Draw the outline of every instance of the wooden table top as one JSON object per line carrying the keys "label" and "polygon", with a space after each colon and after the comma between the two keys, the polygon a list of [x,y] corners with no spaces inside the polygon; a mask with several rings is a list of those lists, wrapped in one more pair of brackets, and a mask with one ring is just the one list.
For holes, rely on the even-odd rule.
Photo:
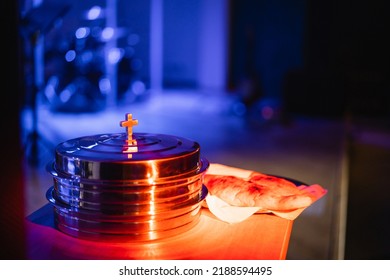
{"label": "wooden table top", "polygon": [[285,259],[287,253],[293,221],[281,218],[272,214],[255,214],[244,221],[236,224],[229,224],[218,219],[206,208],[202,208],[199,222],[191,229],[184,233],[158,241],[136,242],[125,242],[119,243],[85,240],[66,235],[55,228],[54,223],[53,209],[51,205],[47,204],[26,218],[28,252],[26,258],[35,260],[52,259],[58,260],[65,259],[77,260],[81,259],[94,260],[104,260],[109,259],[116,260],[135,259],[142,260],[151,259],[170,260],[174,259],[195,260],[229,260],[233,259],[272,260]]}

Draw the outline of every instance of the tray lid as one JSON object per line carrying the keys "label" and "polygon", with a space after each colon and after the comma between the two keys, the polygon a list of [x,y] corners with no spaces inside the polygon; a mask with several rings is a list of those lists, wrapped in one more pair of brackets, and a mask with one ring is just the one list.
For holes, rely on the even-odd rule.
{"label": "tray lid", "polygon": [[201,164],[200,157],[200,146],[197,142],[181,137],[163,134],[141,133],[133,133],[131,128],[139,122],[133,119],[131,114],[127,114],[127,120],[120,122],[121,126],[126,127],[127,133],[100,134],[76,138],[60,143],[55,150],[55,160],[53,167],[56,173],[66,176],[70,176],[75,175],[85,179],[102,180],[140,180],[147,179],[156,180],[162,178],[180,175],[184,173],[195,172],[199,169]]}

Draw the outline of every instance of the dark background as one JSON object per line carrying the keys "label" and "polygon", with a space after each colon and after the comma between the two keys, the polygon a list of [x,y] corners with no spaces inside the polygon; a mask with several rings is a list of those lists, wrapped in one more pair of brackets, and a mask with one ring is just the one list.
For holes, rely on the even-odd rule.
{"label": "dark background", "polygon": [[[380,128],[386,131],[390,131],[390,102],[389,71],[390,64],[388,36],[388,11],[383,3],[376,1],[268,1],[230,0],[230,6],[228,76],[226,88],[234,92],[245,78],[258,86],[255,95],[280,98],[286,114],[298,114],[336,118],[345,118],[353,123],[361,123]],[[23,54],[19,33],[20,7],[15,0],[3,3],[3,41],[6,51],[3,55],[2,71],[6,73],[3,82],[6,87],[2,94],[1,108],[2,114],[2,177],[0,227],[8,231],[1,230],[1,257],[7,259],[24,259],[23,218],[23,174],[21,166],[22,156],[20,141],[20,108],[30,101],[24,86],[26,82],[22,68]],[[389,155],[368,146],[363,146],[351,139],[351,152],[349,216],[346,240],[346,259],[389,258],[389,229],[388,210],[389,186],[387,176]],[[385,242],[376,245],[374,252],[357,250],[367,239]],[[375,227],[377,231],[370,233],[362,232],[361,227]],[[376,204],[367,204],[367,200],[375,201],[378,196],[384,198]],[[195,86],[190,82],[183,82],[184,85]],[[368,172],[368,163],[371,169],[377,172]],[[176,81],[166,81],[168,85]],[[375,217],[375,223],[369,223]]]}

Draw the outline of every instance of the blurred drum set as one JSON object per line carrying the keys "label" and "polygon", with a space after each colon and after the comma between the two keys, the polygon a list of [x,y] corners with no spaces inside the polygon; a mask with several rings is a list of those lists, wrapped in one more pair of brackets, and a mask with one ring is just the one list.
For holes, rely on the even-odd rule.
{"label": "blurred drum set", "polygon": [[[32,127],[27,138],[28,156],[35,163],[38,152],[38,142],[43,141],[38,132],[38,107],[42,105],[54,112],[69,113],[91,113],[100,111],[106,108],[109,101],[113,99],[116,104],[123,102],[135,102],[146,96],[145,84],[141,79],[139,73],[143,63],[136,55],[136,46],[139,42],[139,35],[128,30],[129,28],[107,26],[108,16],[113,17],[106,8],[95,6],[81,12],[82,16],[74,15],[80,12],[67,3],[44,3],[39,6],[31,8],[21,16],[20,31],[23,41],[23,52],[25,99],[25,106],[31,108],[32,120]],[[72,11],[71,22],[66,16]],[[108,74],[111,68],[117,70]],[[76,18],[77,22],[72,21]]]}

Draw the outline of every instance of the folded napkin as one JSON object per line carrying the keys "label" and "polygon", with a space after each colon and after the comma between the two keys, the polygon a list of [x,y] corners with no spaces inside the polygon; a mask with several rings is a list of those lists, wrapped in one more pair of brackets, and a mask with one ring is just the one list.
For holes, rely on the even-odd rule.
{"label": "folded napkin", "polygon": [[[280,217],[291,220],[296,219],[307,207],[285,211],[279,211],[271,210],[260,207],[247,207],[233,206],[214,195],[209,192],[203,204],[203,206],[208,208],[217,218],[228,223],[237,223],[246,219],[256,213],[272,213]],[[209,168],[206,174],[233,176],[247,180],[254,171],[224,165],[216,163],[211,163]],[[323,197],[328,191],[317,184],[313,185],[298,185],[297,188],[309,194],[313,198],[312,203]]]}

